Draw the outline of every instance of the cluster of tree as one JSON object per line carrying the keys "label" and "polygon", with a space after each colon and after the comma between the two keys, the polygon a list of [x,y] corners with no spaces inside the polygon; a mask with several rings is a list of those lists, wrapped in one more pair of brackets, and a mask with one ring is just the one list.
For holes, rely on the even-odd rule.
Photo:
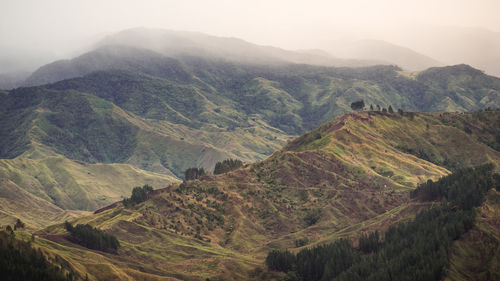
{"label": "cluster of tree", "polygon": [[[391,105],[386,109],[385,107],[381,109],[379,105],[377,105],[377,110],[385,113],[389,112],[387,113],[394,113],[394,111]],[[401,109],[400,109],[397,111],[401,114],[403,114]],[[370,110],[374,110],[372,104],[370,107]]]}
{"label": "cluster of tree", "polygon": [[286,250],[272,250],[268,255],[266,258],[266,264],[269,269],[274,270],[286,272],[287,272],[293,269],[292,268],[296,263],[296,258],[294,254],[289,251],[285,249]]}
{"label": "cluster of tree", "polygon": [[363,100],[359,100],[359,101],[352,102],[351,105],[351,109],[354,110],[362,110],[365,106],[365,104]]}
{"label": "cluster of tree", "polygon": [[68,232],[70,232],[71,236],[75,238],[81,245],[90,249],[98,250],[112,253],[116,253],[116,252],[120,246],[120,244],[118,240],[115,236],[93,227],[87,224],[79,224],[74,227],[71,223],[65,221],[65,227]]}
{"label": "cluster of tree", "polygon": [[418,197],[425,201],[431,201],[445,199],[454,203],[463,209],[469,209],[481,203],[484,193],[491,187],[500,188],[500,176],[497,174],[491,174],[494,168],[493,164],[487,164],[472,168],[467,168],[455,171],[454,173],[435,182],[429,180],[425,183],[420,185],[409,194],[413,198]]}
{"label": "cluster of tree", "polygon": [[360,258],[349,239],[339,239],[333,243],[302,250],[295,255],[287,250],[274,250],[269,253],[266,259],[266,264],[269,269],[286,272],[292,271],[303,280],[330,280],[324,278],[327,276],[335,276],[352,266]]}
{"label": "cluster of tree", "polygon": [[461,170],[434,183],[429,182],[420,186],[414,194],[425,193],[428,199],[436,199],[447,198],[440,204],[419,213],[413,221],[392,225],[386,232],[382,241],[377,232],[367,235],[362,235],[359,240],[359,247],[353,247],[350,240],[342,239],[330,244],[302,250],[296,255],[290,254],[285,251],[273,251],[267,256],[266,263],[269,269],[291,272],[302,280],[348,280],[352,281],[379,280],[442,280],[444,269],[448,264],[448,250],[452,242],[458,238],[472,227],[476,216],[474,207],[478,206],[487,191],[491,187],[499,188],[500,182],[498,175],[493,174],[492,164]]}
{"label": "cluster of tree", "polygon": [[197,179],[206,174],[204,168],[188,168],[185,172],[185,180],[192,180]]}
{"label": "cluster of tree", "polygon": [[0,231],[0,279],[4,281],[27,280],[54,281],[69,281],[80,280],[82,279],[69,268],[64,269],[58,266],[51,264],[46,258],[40,249],[33,249],[29,242],[22,241],[15,239],[11,233]]}
{"label": "cluster of tree", "polygon": [[226,173],[235,169],[239,168],[243,166],[243,162],[237,159],[226,159],[221,162],[217,162],[213,173],[215,174],[219,174]]}
{"label": "cluster of tree", "polygon": [[142,187],[134,187],[132,191],[132,194],[130,198],[125,198],[123,201],[123,205],[127,207],[131,207],[135,205],[145,201],[148,199],[149,193],[153,191],[152,187],[146,184]]}
{"label": "cluster of tree", "polygon": [[311,226],[317,223],[321,217],[321,215],[322,213],[320,208],[316,208],[307,212],[304,218],[304,222],[309,226]]}
{"label": "cluster of tree", "polygon": [[359,250],[365,253],[377,252],[379,250],[380,244],[380,239],[378,231],[375,231],[367,235],[363,233],[360,237],[359,240],[359,244],[358,246]]}
{"label": "cluster of tree", "polygon": [[[351,109],[356,111],[364,109],[365,105],[364,101],[363,100],[359,100],[351,103]],[[378,111],[386,112],[393,113],[394,113],[394,111],[391,105],[386,109],[387,108],[381,108],[380,105],[376,105],[377,112]],[[370,105],[370,110],[375,110],[375,108],[372,103],[372,105]],[[400,109],[397,111],[401,114],[403,114],[403,111]]]}
{"label": "cluster of tree", "polygon": [[9,225],[6,226],[6,232],[11,234],[13,235],[15,230],[17,230],[21,228],[24,228],[25,226],[24,222],[23,222],[19,219],[17,219],[15,225],[14,223],[14,228],[13,228]]}

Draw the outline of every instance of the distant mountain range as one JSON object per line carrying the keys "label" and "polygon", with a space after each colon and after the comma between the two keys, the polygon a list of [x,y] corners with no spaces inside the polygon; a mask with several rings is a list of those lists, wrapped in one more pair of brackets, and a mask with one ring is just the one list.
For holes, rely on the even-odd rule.
{"label": "distant mountain range", "polygon": [[[316,49],[292,51],[274,47],[257,45],[237,38],[220,37],[194,32],[141,28],[133,28],[109,35],[93,43],[87,50],[93,50],[102,46],[119,45],[147,49],[170,57],[193,56],[214,59],[222,59],[235,62],[265,65],[291,63],[341,67],[357,67],[375,65],[397,65],[405,71],[420,71],[431,67],[460,64],[468,64],[491,75],[500,76],[500,72],[497,68],[500,58],[495,51],[500,43],[499,33],[479,28],[451,27],[408,27],[404,29],[393,27],[391,34],[382,36],[378,39],[336,40],[318,43]],[[26,51],[2,48],[0,56],[0,89],[10,89],[23,85],[37,85],[41,83],[56,82],[51,80],[41,81],[34,79],[24,82],[29,72],[34,70],[35,66],[54,59],[54,55],[32,54]]]}
{"label": "distant mountain range", "polygon": [[496,51],[500,48],[500,33],[483,28],[474,27],[434,26],[418,27],[398,29],[392,32],[394,35],[384,37],[384,40],[403,46],[406,46],[420,53],[433,58],[446,65],[461,64],[468,64],[489,74],[500,77],[500,52]]}
{"label": "distant mountain range", "polygon": [[[132,29],[107,37],[88,52],[70,60],[57,61],[41,67],[26,79],[23,87],[0,91],[0,225],[13,225],[18,217],[25,222],[28,230],[39,230],[33,242],[57,264],[63,264],[91,280],[162,280],[166,278],[185,280],[205,280],[213,277],[234,280],[263,280],[283,278],[283,274],[260,269],[269,249],[315,247],[343,237],[355,238],[372,231],[384,231],[395,222],[408,220],[434,203],[410,200],[409,193],[417,184],[436,179],[462,168],[491,163],[498,173],[500,162],[500,79],[464,64],[408,72],[395,65],[360,66],[370,61],[338,60],[321,51],[292,52],[276,48],[259,46],[237,39],[216,37],[195,33],[142,29]],[[114,254],[90,250],[75,243],[60,223],[68,220],[73,224],[88,223],[118,237],[123,247]],[[435,64],[433,60],[409,50],[379,42],[364,42],[358,51],[362,54],[368,45],[392,49],[398,61],[410,53],[414,59],[404,62],[417,68]],[[480,270],[497,277],[496,265],[488,261],[472,268],[460,268],[460,259],[469,259],[463,252],[449,254],[458,258],[453,268],[459,276]],[[132,187],[149,184],[156,189],[136,205],[124,207],[119,201],[131,195]],[[485,230],[491,221],[476,220],[474,227],[481,243],[500,245],[496,232]],[[212,175],[216,163],[229,158],[244,161],[243,166],[228,173]],[[490,191],[480,216],[488,219],[498,211],[498,191]],[[184,171],[192,167],[205,169],[208,173],[194,180],[184,180]],[[364,112],[352,113],[351,103],[364,100]],[[469,255],[491,257],[481,246]],[[454,246],[459,250],[472,246],[469,238]],[[353,67],[333,67],[342,63]]]}
{"label": "distant mountain range", "polygon": [[[93,210],[126,195],[134,184],[142,182],[164,182],[159,186],[165,186],[182,178],[188,167],[203,167],[209,171],[213,170],[215,163],[227,158],[236,158],[248,162],[260,161],[285,144],[291,137],[302,134],[338,116],[351,111],[350,103],[362,99],[367,106],[418,111],[469,111],[497,107],[500,103],[500,79],[487,75],[467,65],[433,68],[420,72],[409,74],[394,66],[376,66],[359,68],[333,67],[297,64],[275,60],[270,64],[244,62],[207,51],[196,57],[193,53],[177,53],[172,57],[138,46],[116,45],[119,40],[111,36],[112,45],[103,44],[96,49],[71,60],[54,62],[39,69],[26,80],[26,85],[41,85],[0,92],[0,156],[3,160],[5,178],[14,186],[63,209]],[[111,184],[107,178],[100,178],[88,169],[95,169],[88,165],[109,165],[119,174],[132,169],[142,176],[128,184],[123,184],[112,192],[105,188],[93,193],[93,182],[105,187]],[[85,164],[81,174],[74,174],[75,169],[65,170],[70,178],[55,177],[61,167],[76,167],[80,161]],[[158,40],[157,51],[163,48],[161,37],[150,35]],[[144,42],[148,47],[153,43],[132,37],[131,42]],[[116,37],[123,41],[127,38],[128,31]],[[47,169],[39,170],[35,167],[43,162]],[[132,35],[137,36],[138,30],[132,30]],[[156,35],[164,32],[150,31]],[[174,52],[167,48],[164,53]]]}
{"label": "distant mountain range", "polygon": [[354,58],[362,60],[372,60],[379,61],[380,64],[391,64],[400,66],[404,71],[420,71],[432,67],[441,66],[444,64],[434,59],[414,51],[408,48],[403,47],[380,40],[359,40],[357,41],[337,42],[325,47],[330,53],[343,58]]}

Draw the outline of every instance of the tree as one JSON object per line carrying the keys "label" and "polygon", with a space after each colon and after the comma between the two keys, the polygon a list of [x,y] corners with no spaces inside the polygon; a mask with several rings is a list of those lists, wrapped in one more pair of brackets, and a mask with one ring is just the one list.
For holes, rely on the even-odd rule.
{"label": "tree", "polygon": [[374,109],[373,104],[370,105],[370,110],[373,111]]}
{"label": "tree", "polygon": [[25,226],[25,224],[19,219],[18,218],[14,226],[14,230],[16,230],[20,228],[24,228]]}
{"label": "tree", "polygon": [[418,213],[414,219],[408,222],[402,222],[391,225],[382,238],[377,231],[368,235],[364,234],[359,238],[359,246],[357,250],[352,246],[350,239],[343,238],[331,243],[303,249],[295,255],[285,250],[269,252],[266,262],[269,269],[295,273],[300,280],[334,280],[338,281],[349,280],[442,280],[445,267],[448,263],[448,250],[452,242],[474,226],[475,208],[480,205],[489,188],[500,188],[500,175],[492,173],[494,167],[491,163],[481,166],[457,171],[435,182],[431,180],[418,186],[416,190],[412,191],[411,196],[426,200],[441,200],[446,196],[446,200]]}
{"label": "tree", "polygon": [[56,281],[71,281],[80,280],[79,275],[75,273],[70,264],[58,262],[58,254],[56,258],[49,261],[41,250],[33,248],[30,241],[26,242],[22,240],[14,239],[8,233],[0,231],[0,279],[5,281],[12,280],[33,280]]}
{"label": "tree", "polygon": [[376,106],[378,111],[382,110],[381,109],[380,105],[377,104]]}
{"label": "tree", "polygon": [[401,115],[403,115],[403,113],[404,113],[402,109],[398,109],[398,113]]}
{"label": "tree", "polygon": [[378,251],[380,244],[378,231],[374,232],[369,234],[370,235],[363,234],[360,236],[359,241],[359,250],[363,251],[365,253],[375,252]]}
{"label": "tree", "polygon": [[115,236],[93,227],[87,224],[79,224],[74,227],[68,222],[65,222],[65,227],[68,232],[82,245],[90,249],[92,249],[115,253],[120,246],[120,244],[118,240]]}
{"label": "tree", "polygon": [[388,109],[384,108],[383,107],[382,112],[386,113],[388,111],[386,110]]}
{"label": "tree", "polygon": [[7,232],[13,235],[14,233],[14,232],[11,226],[9,225],[7,225],[6,230]]}
{"label": "tree", "polygon": [[286,272],[290,271],[295,263],[295,255],[290,252],[287,250],[271,250],[273,251],[269,252],[267,257],[266,258],[266,264],[268,268],[268,269]]}
{"label": "tree", "polygon": [[351,108],[352,110],[356,110],[356,111],[360,110],[364,108],[365,104],[363,100],[359,100],[359,101],[352,102],[351,104]]}
{"label": "tree", "polygon": [[142,187],[134,187],[132,191],[132,194],[130,198],[126,198],[123,200],[123,204],[127,207],[133,206],[147,200],[149,195],[153,190],[153,188],[147,184]]}
{"label": "tree", "polygon": [[389,113],[394,113],[393,109],[391,105],[389,105],[388,110]]}
{"label": "tree", "polygon": [[219,174],[226,173],[233,170],[243,166],[243,162],[241,160],[235,159],[226,159],[225,161],[219,162],[216,163],[215,168],[213,174]]}
{"label": "tree", "polygon": [[185,172],[185,180],[192,180],[197,179],[206,174],[204,168],[188,168]]}

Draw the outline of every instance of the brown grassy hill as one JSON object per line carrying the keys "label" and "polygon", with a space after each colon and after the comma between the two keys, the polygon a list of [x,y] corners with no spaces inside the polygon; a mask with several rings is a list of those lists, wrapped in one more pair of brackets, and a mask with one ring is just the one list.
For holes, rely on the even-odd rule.
{"label": "brown grassy hill", "polygon": [[66,258],[78,271],[88,273],[91,280],[163,280],[167,279],[198,280],[217,277],[233,280],[273,278],[259,270],[268,251],[273,248],[299,248],[332,241],[340,237],[357,237],[364,232],[384,229],[394,222],[410,218],[429,204],[409,200],[408,194],[418,183],[443,176],[458,167],[493,162],[498,170],[500,159],[500,152],[494,148],[497,143],[499,110],[466,114],[441,114],[364,112],[346,115],[324,125],[308,134],[298,138],[265,160],[225,174],[213,175],[155,191],[146,202],[127,209],[120,204],[108,210],[72,221],[74,223],[89,223],[117,236],[122,246],[116,255],[88,250],[70,242],[62,225],[55,225],[39,232],[42,238],[35,243]]}

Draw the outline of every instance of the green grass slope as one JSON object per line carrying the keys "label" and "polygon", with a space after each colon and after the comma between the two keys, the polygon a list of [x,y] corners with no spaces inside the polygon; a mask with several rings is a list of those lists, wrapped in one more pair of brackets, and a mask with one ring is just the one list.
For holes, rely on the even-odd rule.
{"label": "green grass slope", "polygon": [[[193,166],[202,166],[212,170],[217,161],[231,157],[249,161],[260,160],[282,145],[289,136],[285,133],[269,126],[260,120],[249,120],[248,125],[228,128],[222,125],[218,126],[216,119],[206,121],[203,128],[190,122],[200,123],[189,115],[179,115],[182,120],[190,120],[187,125],[172,119],[151,119],[148,114],[137,115],[132,112],[143,113],[142,109],[129,108],[139,100],[148,101],[141,96],[134,96],[131,103],[123,104],[117,103],[132,111],[127,111],[106,100],[87,93],[70,90],[50,90],[43,88],[19,88],[2,97],[0,134],[5,137],[0,140],[0,157],[13,159],[33,147],[41,147],[71,159],[92,163],[128,163],[142,169],[182,177],[184,170]],[[163,108],[150,110],[163,113]],[[152,100],[151,104],[162,104]],[[176,103],[183,104],[185,100],[181,100]],[[166,111],[165,116],[173,115]],[[168,107],[168,102],[161,105]],[[193,97],[185,97],[188,101]]]}
{"label": "green grass slope", "polygon": [[[477,122],[477,127],[465,133],[462,125],[469,124],[473,118],[498,118],[499,110],[467,114],[450,114],[443,117],[438,114],[362,112],[338,118],[295,140],[263,161],[252,164],[225,174],[205,176],[199,180],[189,181],[153,192],[148,200],[132,208],[125,208],[120,205],[100,213],[76,219],[72,223],[88,223],[116,235],[124,246],[114,255],[87,250],[68,241],[63,225],[55,225],[38,232],[41,237],[36,243],[67,258],[82,272],[88,272],[91,279],[148,279],[176,278],[184,280],[200,280],[216,277],[232,280],[249,279],[259,280],[272,278],[259,270],[269,249],[284,248],[299,249],[332,241],[341,237],[357,237],[362,233],[385,229],[394,222],[408,219],[430,204],[410,200],[408,192],[419,183],[448,174],[450,170],[426,160],[423,153],[408,153],[424,151],[427,156],[433,150],[437,158],[431,160],[448,159],[448,163],[461,163],[465,166],[493,162],[498,170],[500,152],[487,145],[489,141],[499,130],[493,126],[489,133],[487,122]],[[467,161],[457,152],[466,143]],[[412,145],[403,149],[402,144]]]}
{"label": "green grass slope", "polygon": [[[186,169],[193,166],[203,166],[212,170],[216,162],[228,158],[239,158],[249,162],[260,160],[282,145],[288,137],[285,133],[262,126],[256,121],[251,126],[229,130],[218,128],[197,129],[163,120],[148,119],[124,110],[110,102],[90,94],[72,90],[62,91],[39,88],[21,88],[2,95],[0,127],[1,138],[0,143],[0,175],[4,181],[1,187],[5,222],[11,222],[16,215],[29,222],[32,227],[40,227],[63,219],[64,210],[94,210],[129,195],[134,186],[148,183],[155,186],[164,187],[178,180]],[[29,195],[22,203],[15,193],[21,190]]]}
{"label": "green grass slope", "polygon": [[397,67],[381,66],[352,69],[297,65],[259,66],[189,57],[173,59],[145,50],[136,49],[118,50],[115,57],[110,46],[107,51],[99,50],[86,54],[82,60],[109,62],[110,67],[97,67],[83,77],[69,79],[41,87],[20,88],[1,95],[0,157],[11,158],[22,154],[34,140],[52,148],[58,153],[72,159],[93,163],[129,163],[151,171],[175,174],[178,178],[189,166],[203,166],[210,170],[218,159],[233,157],[249,162],[262,159],[284,144],[289,136],[301,134],[331,120],[333,115],[349,112],[352,100],[364,99],[366,104],[420,111],[451,110],[473,110],[498,106],[500,80],[464,65],[429,69],[412,78],[399,74]]}
{"label": "green grass slope", "polygon": [[117,201],[130,194],[133,187],[147,183],[157,186],[166,186],[178,180],[171,176],[144,171],[127,164],[90,164],[70,160],[61,156],[48,156],[41,158],[33,159],[21,157],[13,159],[0,159],[0,193],[2,218],[0,221],[2,225],[11,224],[17,217],[26,222],[30,228],[36,229],[54,223],[63,221],[78,214],[86,213],[78,210],[91,211]]}
{"label": "green grass slope", "polygon": [[[489,107],[496,108],[500,101],[500,79],[487,75],[467,65],[460,65],[428,69],[413,77],[403,76],[395,66],[378,66],[359,68],[340,68],[290,64],[268,65],[259,65],[212,59],[196,56],[180,56],[173,59],[151,51],[120,46],[108,46],[103,49],[97,49],[65,63],[76,69],[80,65],[92,65],[91,69],[72,75],[61,76],[56,83],[45,86],[52,89],[65,90],[73,89],[94,94],[140,116],[179,123],[198,128],[208,123],[223,127],[246,127],[250,118],[261,117],[265,122],[290,134],[302,134],[330,120],[333,114],[340,115],[350,111],[350,103],[361,98],[367,104],[421,111],[471,111]],[[72,73],[56,66],[49,73]]]}
{"label": "green grass slope", "polygon": [[[65,157],[90,163],[128,163],[142,169],[181,177],[186,168],[200,165],[211,171],[216,161],[231,157],[250,162],[263,159],[281,146],[292,136],[301,134],[331,120],[333,116],[349,112],[351,102],[363,98],[366,104],[420,111],[451,110],[471,110],[499,106],[500,80],[465,65],[429,69],[413,77],[401,75],[396,67],[382,66],[359,68],[340,68],[287,64],[268,66],[192,57],[169,58],[148,50],[119,46],[108,46],[88,53],[76,59],[62,63],[69,66],[85,65],[89,70],[62,78],[78,77],[39,87],[19,88],[0,95],[0,158],[13,158],[22,154],[36,142]],[[72,74],[64,67],[58,68],[56,63],[53,73],[56,77],[59,73]]]}

